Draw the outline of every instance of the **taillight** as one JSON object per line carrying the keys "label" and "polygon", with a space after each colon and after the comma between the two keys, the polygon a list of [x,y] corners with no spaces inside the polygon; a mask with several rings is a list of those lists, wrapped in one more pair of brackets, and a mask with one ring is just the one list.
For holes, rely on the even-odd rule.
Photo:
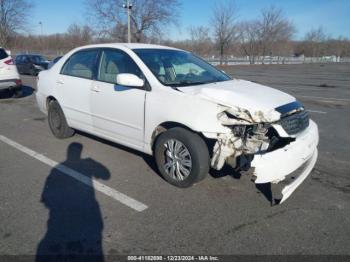
{"label": "taillight", "polygon": [[6,64],[9,65],[14,65],[13,59],[10,59],[3,62]]}
{"label": "taillight", "polygon": [[22,84],[22,80],[20,79],[16,80],[15,82],[17,86],[21,86]]}

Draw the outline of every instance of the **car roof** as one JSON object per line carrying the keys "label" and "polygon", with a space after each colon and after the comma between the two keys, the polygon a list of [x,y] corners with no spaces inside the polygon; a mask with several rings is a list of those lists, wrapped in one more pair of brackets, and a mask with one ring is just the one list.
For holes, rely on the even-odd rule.
{"label": "car roof", "polygon": [[160,45],[151,44],[139,43],[106,43],[104,44],[100,44],[88,45],[80,47],[79,49],[88,48],[115,48],[122,47],[127,48],[132,50],[137,49],[164,49],[177,50],[181,50],[176,48]]}
{"label": "car roof", "polygon": [[16,56],[39,56],[43,57],[43,55],[37,54],[19,54]]}

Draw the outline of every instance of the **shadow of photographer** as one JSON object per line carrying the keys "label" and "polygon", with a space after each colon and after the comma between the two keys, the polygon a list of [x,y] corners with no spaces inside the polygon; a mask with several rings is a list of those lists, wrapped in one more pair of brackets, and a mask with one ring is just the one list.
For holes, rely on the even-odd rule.
{"label": "shadow of photographer", "polygon": [[[47,178],[41,197],[41,201],[49,211],[49,218],[47,222],[47,231],[37,247],[36,261],[56,261],[55,259],[60,258],[64,261],[70,261],[75,257],[87,256],[90,258],[94,257],[94,261],[104,261],[102,243],[103,223],[103,219],[99,205],[95,197],[95,192],[93,187],[87,186],[69,176],[62,173],[54,167]],[[71,143],[68,148],[66,160],[60,164],[68,167],[80,173],[82,173],[92,181],[93,178],[107,180],[110,178],[110,173],[106,167],[90,158],[81,159],[81,155],[83,147],[80,143]]]}

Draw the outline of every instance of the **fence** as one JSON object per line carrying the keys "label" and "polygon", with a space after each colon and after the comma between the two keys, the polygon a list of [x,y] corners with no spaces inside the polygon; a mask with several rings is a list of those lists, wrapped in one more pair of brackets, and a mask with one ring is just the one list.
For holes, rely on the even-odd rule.
{"label": "fence", "polygon": [[[297,57],[258,57],[254,59],[254,63],[251,63],[249,57],[231,57],[222,62],[226,65],[238,65],[259,64],[293,64],[316,63],[335,63],[339,62],[342,63],[346,63],[350,62],[350,57],[343,58],[334,56],[316,57],[308,57],[301,56]],[[220,65],[220,58],[206,58],[207,61],[213,65]]]}

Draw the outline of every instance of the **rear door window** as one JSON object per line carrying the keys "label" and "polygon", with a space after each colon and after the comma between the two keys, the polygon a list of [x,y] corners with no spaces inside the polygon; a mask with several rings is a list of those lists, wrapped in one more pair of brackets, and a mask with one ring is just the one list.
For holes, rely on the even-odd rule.
{"label": "rear door window", "polygon": [[60,74],[88,79],[92,79],[95,66],[96,58],[97,60],[98,50],[96,49],[92,49],[88,50],[78,51],[79,52],[73,54],[68,60],[63,67]]}
{"label": "rear door window", "polygon": [[7,58],[9,56],[5,50],[1,48],[0,49],[0,60]]}

